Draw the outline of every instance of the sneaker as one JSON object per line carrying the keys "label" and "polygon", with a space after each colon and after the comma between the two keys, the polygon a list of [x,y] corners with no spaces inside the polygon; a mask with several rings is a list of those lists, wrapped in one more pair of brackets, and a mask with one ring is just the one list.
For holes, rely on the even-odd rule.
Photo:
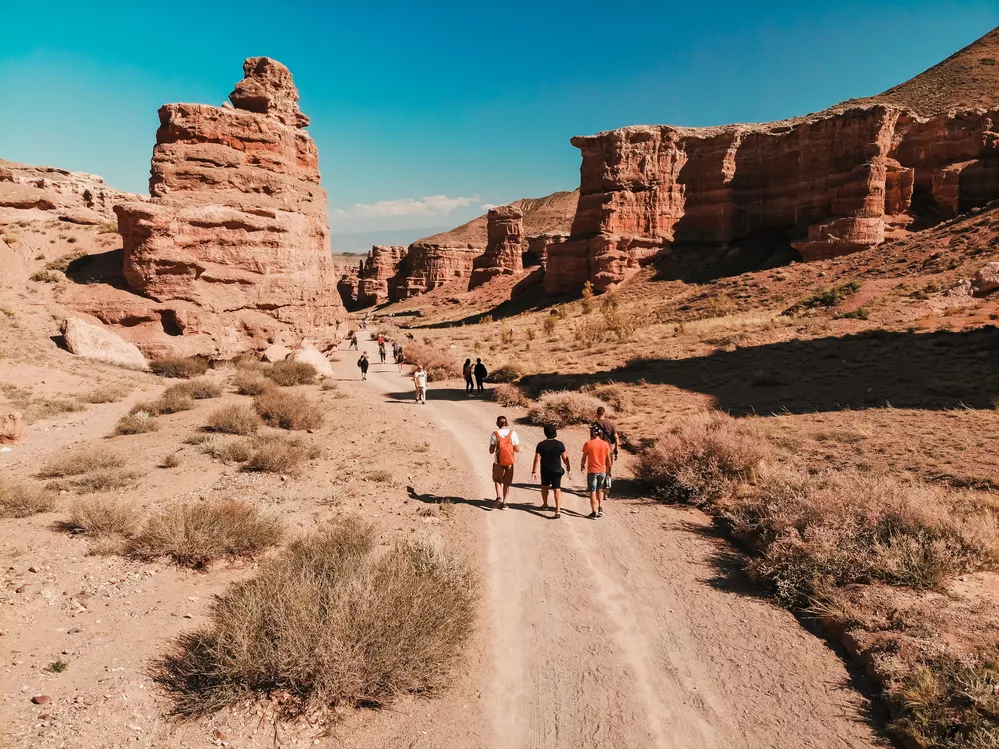
{"label": "sneaker", "polygon": [[598,510],[598,514],[599,516],[603,516],[604,512],[603,508],[601,506]]}
{"label": "sneaker", "polygon": [[595,512],[591,512],[587,517],[590,519],[594,519],[598,518],[598,514]]}

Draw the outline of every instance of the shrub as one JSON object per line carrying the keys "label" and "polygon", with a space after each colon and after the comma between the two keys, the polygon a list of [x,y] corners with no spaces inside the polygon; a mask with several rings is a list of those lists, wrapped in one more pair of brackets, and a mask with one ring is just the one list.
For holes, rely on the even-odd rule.
{"label": "shrub", "polygon": [[200,443],[200,451],[226,463],[245,462],[249,460],[253,452],[252,444],[246,439],[228,439],[213,434],[210,438]]}
{"label": "shrub", "polygon": [[115,383],[100,387],[86,394],[79,396],[80,400],[93,404],[99,404],[117,402],[126,397],[129,393],[131,388],[127,385],[120,383]]}
{"label": "shrub", "polygon": [[82,491],[101,492],[124,488],[132,485],[137,477],[135,473],[119,468],[109,468],[96,470],[86,474],[75,481],[74,485]]}
{"label": "shrub", "polygon": [[836,286],[817,290],[811,295],[803,299],[784,312],[784,314],[792,314],[801,310],[819,307],[831,307],[835,306],[848,297],[860,290],[862,282],[855,280]]}
{"label": "shrub", "polygon": [[501,342],[508,345],[513,343],[515,339],[515,331],[511,328],[501,329],[500,338],[501,336]]}
{"label": "shrub", "polygon": [[222,396],[223,390],[223,384],[219,381],[205,377],[201,377],[187,382],[174,385],[167,389],[166,393],[177,392],[187,396],[195,400],[212,399]]}
{"label": "shrub", "polygon": [[581,306],[583,314],[586,315],[592,311],[594,306],[593,298],[594,294],[594,288],[592,282],[586,281],[583,287],[582,292]]}
{"label": "shrub", "polygon": [[49,490],[30,484],[16,481],[10,478],[0,476],[0,519],[21,518],[52,510],[55,504],[55,497]]}
{"label": "shrub", "polygon": [[802,606],[822,588],[860,583],[881,582],[918,588],[936,586],[949,576],[999,562],[999,528],[990,514],[967,507],[956,513],[957,496],[944,488],[882,474],[841,471],[812,474],[794,467],[773,467],[762,472],[756,492],[733,503],[724,511],[734,536],[745,543],[754,557],[749,570],[771,584],[782,602]]}
{"label": "shrub", "polygon": [[265,370],[265,375],[278,385],[286,387],[297,385],[314,384],[318,376],[316,368],[311,364],[304,362],[285,360],[275,363]]}
{"label": "shrub", "polygon": [[168,388],[156,401],[149,401],[137,403],[130,410],[131,414],[143,412],[155,415],[171,414],[192,409],[195,405],[194,401],[188,393],[174,388]]}
{"label": "shrub", "polygon": [[33,274],[30,278],[31,281],[46,283],[56,283],[64,279],[66,277],[61,272],[42,269]]}
{"label": "shrub", "polygon": [[431,345],[414,341],[404,346],[404,360],[408,363],[416,365],[422,364],[428,372],[428,381],[438,381],[461,377],[461,364],[453,353],[443,351]]}
{"label": "shrub", "polygon": [[552,337],[556,328],[559,317],[557,314],[550,314],[544,318],[542,325],[543,326],[543,330],[547,337]]}
{"label": "shrub", "polygon": [[126,461],[121,456],[104,448],[92,447],[84,447],[76,450],[67,455],[50,461],[44,465],[38,475],[43,478],[60,478],[70,476],[75,476],[99,470],[111,470],[125,467]]}
{"label": "shrub", "polygon": [[245,353],[238,356],[231,360],[231,364],[238,370],[247,371],[254,371],[261,372],[267,368],[267,363],[262,361],[256,356],[252,354]]}
{"label": "shrub", "polygon": [[174,357],[154,360],[149,363],[149,367],[152,372],[163,377],[186,379],[200,376],[206,373],[209,367],[208,361],[200,357],[192,357],[186,358]]}
{"label": "shrub", "polygon": [[838,319],[853,319],[868,320],[870,315],[870,310],[866,307],[860,307],[854,310],[834,316]]}
{"label": "shrub", "polygon": [[62,256],[55,260],[48,262],[44,267],[46,270],[57,271],[65,273],[74,262],[84,257],[87,253],[81,249]]}
{"label": "shrub", "polygon": [[519,379],[523,374],[519,367],[515,364],[505,364],[498,367],[489,374],[489,381],[497,383],[512,383]]}
{"label": "shrub", "polygon": [[604,402],[590,395],[574,391],[558,391],[542,395],[529,409],[528,418],[531,423],[541,426],[550,425],[560,428],[573,424],[579,424],[590,423],[595,420],[597,408],[602,406],[607,407]]}
{"label": "shrub", "polygon": [[612,382],[610,383],[591,385],[583,388],[583,392],[593,396],[606,403],[616,412],[620,413],[630,411],[633,407],[632,398],[625,385]]}
{"label": "shrub", "polygon": [[256,440],[247,461],[245,469],[249,471],[265,472],[281,474],[296,475],[303,462],[319,457],[321,451],[312,444],[300,438],[294,437],[273,435]]}
{"label": "shrub", "polygon": [[321,404],[303,394],[274,390],[258,396],[255,400],[255,407],[262,419],[271,426],[292,430],[317,429],[322,424],[325,414],[325,409]]}
{"label": "shrub", "polygon": [[602,316],[597,317],[585,317],[577,321],[574,328],[575,339],[585,348],[590,348],[602,342],[606,338],[608,331],[606,319]]}
{"label": "shrub", "polygon": [[491,389],[490,393],[491,399],[504,406],[511,407],[525,407],[529,405],[529,401],[523,391],[515,385],[509,384],[501,384]]}
{"label": "shrub", "polygon": [[99,224],[98,229],[98,234],[103,234],[118,233],[118,226],[117,221],[112,221]]}
{"label": "shrub", "polygon": [[387,470],[374,470],[366,473],[364,477],[366,480],[377,483],[389,483],[392,481],[393,477],[391,472]]}
{"label": "shrub", "polygon": [[174,505],[160,515],[150,518],[138,534],[132,538],[126,548],[126,554],[146,560],[167,556],[180,565],[201,568],[218,559],[252,556],[276,544],[282,536],[282,526],[279,518],[262,515],[253,505],[237,500],[218,500],[207,502]]}
{"label": "shrub", "polygon": [[114,431],[114,435],[131,435],[150,432],[158,429],[158,423],[154,415],[146,411],[140,410],[122,417],[118,422]]}
{"label": "shrub", "polygon": [[686,418],[674,427],[657,436],[652,443],[641,452],[636,468],[636,477],[652,486],[656,494],[669,501],[689,502],[700,505],[722,498],[740,482],[750,479],[757,466],[771,454],[770,444],[730,417],[719,412]]}
{"label": "shrub", "polygon": [[117,535],[128,536],[136,529],[140,521],[139,512],[135,507],[117,499],[101,498],[86,498],[75,500],[71,507],[69,519],[65,525],[69,529],[95,536]]}
{"label": "shrub", "polygon": [[232,404],[220,408],[213,412],[209,417],[206,429],[226,434],[245,435],[254,433],[259,429],[261,421],[254,409],[244,404]]}
{"label": "shrub", "polygon": [[160,464],[161,469],[162,468],[168,469],[177,467],[181,464],[181,460],[179,452],[174,452],[167,455]]}
{"label": "shrub", "polygon": [[438,548],[422,542],[399,543],[382,553],[376,553],[375,532],[356,518],[347,518],[326,531],[294,542],[277,557],[265,563],[256,578],[234,585],[214,602],[209,628],[182,636],[154,666],[154,679],[174,696],[174,713],[191,717],[206,714],[250,697],[255,692],[267,694],[277,691],[290,696],[289,716],[306,708],[381,704],[400,694],[432,691],[445,685],[473,625],[476,593],[473,577],[465,565]]}
{"label": "shrub", "polygon": [[239,394],[254,396],[262,394],[274,386],[272,381],[267,378],[258,371],[244,369],[237,372],[233,378],[233,384]]}

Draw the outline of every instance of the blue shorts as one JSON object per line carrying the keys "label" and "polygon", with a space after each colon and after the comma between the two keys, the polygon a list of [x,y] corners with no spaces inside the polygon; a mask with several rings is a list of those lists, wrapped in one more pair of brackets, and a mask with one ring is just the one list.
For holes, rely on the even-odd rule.
{"label": "blue shorts", "polygon": [[587,485],[589,493],[605,488],[608,484],[607,476],[606,473],[589,473],[587,476]]}

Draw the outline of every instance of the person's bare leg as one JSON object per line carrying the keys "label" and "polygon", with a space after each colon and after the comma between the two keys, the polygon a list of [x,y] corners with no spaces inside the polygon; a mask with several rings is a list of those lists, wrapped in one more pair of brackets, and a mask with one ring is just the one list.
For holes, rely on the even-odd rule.
{"label": "person's bare leg", "polygon": [[500,500],[502,492],[501,491],[501,482],[495,481],[494,479],[494,493],[497,500]]}
{"label": "person's bare leg", "polygon": [[[549,488],[542,485],[541,492],[543,502],[542,505],[542,509],[548,508],[548,498]],[[555,490],[556,494],[559,490]]]}
{"label": "person's bare leg", "polygon": [[591,512],[595,514],[597,513],[598,506],[597,493],[596,491],[590,491],[590,498]]}
{"label": "person's bare leg", "polygon": [[554,496],[555,510],[555,515],[556,517],[560,516],[561,510],[561,489],[556,487],[553,491]]}
{"label": "person's bare leg", "polygon": [[598,514],[602,513],[602,508],[603,498],[604,492],[602,488],[597,490],[596,495],[596,510]]}
{"label": "person's bare leg", "polygon": [[507,501],[510,488],[511,485],[505,483],[503,486],[503,504],[505,505]]}

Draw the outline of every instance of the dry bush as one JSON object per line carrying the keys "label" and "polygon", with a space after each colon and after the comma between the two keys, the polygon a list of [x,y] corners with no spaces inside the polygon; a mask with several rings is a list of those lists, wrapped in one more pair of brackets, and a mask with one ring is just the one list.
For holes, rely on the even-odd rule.
{"label": "dry bush", "polygon": [[205,428],[211,431],[237,435],[246,435],[254,433],[260,428],[261,421],[254,409],[247,405],[241,404],[231,404],[215,410],[209,417]]}
{"label": "dry bush", "polygon": [[93,404],[100,404],[120,401],[128,395],[131,390],[130,386],[120,383],[115,383],[102,386],[88,393],[78,396],[80,400]]}
{"label": "dry bush", "polygon": [[118,421],[114,431],[114,435],[131,435],[150,432],[158,429],[158,423],[154,415],[146,411],[137,411],[123,417]]}
{"label": "dry bush", "polygon": [[531,403],[522,390],[514,384],[500,384],[490,390],[490,396],[492,400],[504,406],[511,407],[526,407]]}
{"label": "dry bush", "polygon": [[290,697],[289,716],[306,708],[382,704],[399,694],[431,692],[444,686],[473,627],[476,593],[474,581],[465,564],[428,542],[401,542],[383,552],[377,551],[373,528],[349,517],[326,531],[297,541],[264,565],[256,578],[233,586],[214,602],[209,628],[180,637],[154,667],[154,679],[173,694],[175,713],[188,716],[204,715],[247,698],[254,692],[268,694],[277,691]]}
{"label": "dry bush", "polygon": [[171,387],[166,390],[161,396],[154,401],[141,402],[136,404],[131,408],[130,413],[144,412],[156,415],[171,414],[193,409],[195,405],[193,398],[185,391]]}
{"label": "dry bush", "polygon": [[232,381],[234,386],[239,394],[253,396],[260,395],[272,388],[275,384],[262,374],[259,370],[245,369],[240,369],[234,376]]}
{"label": "dry bush", "polygon": [[390,483],[393,479],[392,473],[387,470],[376,470],[367,472],[364,476],[365,480],[377,483]]}
{"label": "dry bush", "polygon": [[995,565],[999,560],[999,526],[991,514],[942,487],[904,480],[885,474],[841,471],[812,474],[795,467],[765,468],[755,492],[734,501],[723,510],[733,535],[745,544],[753,557],[750,570],[773,586],[779,599],[791,605],[803,605],[823,588],[859,583],[880,582],[917,588],[937,586],[948,576]]}
{"label": "dry bush", "polygon": [[490,382],[501,383],[512,383],[519,379],[523,374],[519,366],[515,364],[505,364],[498,367],[494,370],[490,372],[488,378]]}
{"label": "dry bush", "polygon": [[64,456],[53,459],[44,465],[38,475],[43,478],[60,478],[70,476],[75,476],[101,470],[111,470],[123,468],[126,464],[125,458],[103,447],[86,446],[75,450]]}
{"label": "dry bush", "polygon": [[86,474],[75,480],[73,484],[79,491],[102,492],[125,488],[133,485],[138,476],[134,473],[121,468],[110,468],[96,470]]}
{"label": "dry bush", "polygon": [[256,440],[244,470],[293,475],[297,474],[302,463],[319,457],[321,451],[312,443],[297,437],[281,435],[270,435]]}
{"label": "dry bush", "polygon": [[201,568],[218,559],[253,556],[276,544],[281,538],[283,530],[280,520],[276,517],[262,515],[255,506],[236,500],[219,500],[206,502],[174,505],[160,515],[150,518],[139,532],[127,543],[126,554],[146,560],[167,556],[180,565]]}
{"label": "dry bush", "polygon": [[229,362],[238,370],[243,371],[254,371],[261,372],[267,367],[267,363],[261,360],[256,355],[245,353],[237,356]]}
{"label": "dry bush", "polygon": [[641,452],[636,467],[636,478],[651,485],[657,495],[668,501],[690,502],[699,505],[717,500],[729,493],[740,483],[750,479],[756,468],[773,453],[770,445],[749,427],[724,414],[715,412],[688,417],[672,428],[654,437],[653,442]]}
{"label": "dry bush", "polygon": [[200,376],[208,372],[209,364],[206,359],[199,357],[191,357],[187,358],[174,357],[149,361],[149,369],[159,376],[186,379]]}
{"label": "dry bush", "polygon": [[69,529],[95,536],[117,535],[128,536],[137,528],[140,522],[140,514],[137,508],[118,499],[92,497],[75,500],[71,506],[69,519],[64,525]]}
{"label": "dry bush", "polygon": [[160,464],[160,467],[167,469],[178,467],[181,463],[181,460],[179,452],[174,452],[167,455]]}
{"label": "dry bush", "polygon": [[631,395],[626,385],[611,382],[610,383],[590,385],[583,388],[583,392],[597,398],[610,406],[614,411],[619,413],[631,411],[634,407]]}
{"label": "dry bush", "polygon": [[248,461],[253,453],[253,445],[249,440],[225,438],[217,435],[211,435],[209,438],[200,443],[200,451],[226,463],[242,463]]}
{"label": "dry bush", "polygon": [[254,402],[257,411],[262,419],[271,426],[292,430],[316,429],[322,424],[325,414],[325,409],[323,405],[303,394],[274,390],[265,393],[257,397]]}
{"label": "dry bush", "polygon": [[279,386],[286,387],[290,386],[314,384],[318,376],[316,369],[311,363],[285,360],[275,363],[264,371],[266,376]]}
{"label": "dry bush", "polygon": [[206,377],[200,377],[184,383],[179,383],[168,388],[164,395],[175,391],[187,396],[195,400],[213,399],[221,396],[223,392],[223,386],[222,382]]}
{"label": "dry bush", "polygon": [[428,374],[428,381],[439,381],[461,377],[462,368],[461,363],[454,354],[449,351],[443,351],[433,346],[423,343],[413,341],[404,346],[403,352],[405,362],[416,365],[423,365]]}
{"label": "dry bush", "polygon": [[528,418],[531,423],[542,426],[551,425],[560,428],[574,424],[590,423],[596,419],[596,412],[599,407],[607,407],[606,403],[590,395],[575,391],[559,391],[544,394],[529,408]]}
{"label": "dry bush", "polygon": [[0,519],[27,517],[38,513],[50,511],[55,506],[55,496],[51,491],[35,485],[17,481],[0,475]]}
{"label": "dry bush", "polygon": [[542,324],[543,330],[546,336],[550,338],[553,336],[557,323],[560,318],[556,312],[545,317]]}
{"label": "dry bush", "polygon": [[576,322],[574,329],[574,334],[576,341],[580,343],[584,348],[590,348],[604,341],[608,333],[608,328],[606,319],[602,316],[585,316]]}

